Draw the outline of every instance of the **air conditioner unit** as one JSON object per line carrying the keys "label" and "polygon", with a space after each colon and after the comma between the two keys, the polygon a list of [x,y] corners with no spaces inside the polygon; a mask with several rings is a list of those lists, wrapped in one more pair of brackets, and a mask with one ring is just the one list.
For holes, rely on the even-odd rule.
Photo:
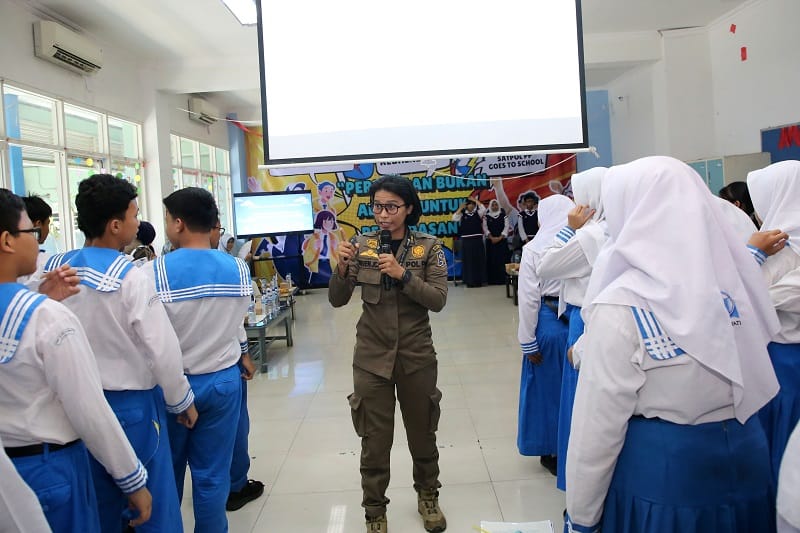
{"label": "air conditioner unit", "polygon": [[189,112],[189,118],[194,121],[202,123],[206,125],[211,125],[217,122],[219,114],[219,111],[207,101],[199,97],[194,96],[190,96],[188,104]]}
{"label": "air conditioner unit", "polygon": [[83,36],[53,21],[38,21],[33,24],[34,40],[34,52],[36,56],[81,74],[94,74],[102,68],[103,58],[103,53],[100,47]]}

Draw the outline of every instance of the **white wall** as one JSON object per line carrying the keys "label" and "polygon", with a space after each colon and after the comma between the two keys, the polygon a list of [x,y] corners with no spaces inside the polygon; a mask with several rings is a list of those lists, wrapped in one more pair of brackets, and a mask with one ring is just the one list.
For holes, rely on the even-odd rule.
{"label": "white wall", "polygon": [[[687,160],[756,152],[761,151],[760,130],[772,126],[800,121],[800,104],[797,96],[800,85],[800,49],[796,45],[797,23],[800,19],[800,0],[753,0],[703,29],[668,31],[662,33],[662,59],[628,72],[608,84],[611,113],[612,144],[615,165],[652,154],[664,154]],[[741,46],[748,47],[748,61],[740,61]],[[737,24],[736,34],[729,32],[731,23]]]}
{"label": "white wall", "polygon": [[[800,49],[797,45],[798,25],[800,21],[800,0],[761,0],[749,3],[721,19],[709,27],[710,56],[713,79],[713,96],[716,119],[716,152],[721,155],[756,152],[761,151],[760,130],[766,128],[800,121]],[[741,46],[747,46],[748,60],[740,61]],[[729,32],[730,24],[736,24],[736,34]]]}
{"label": "white wall", "polygon": [[0,75],[6,82],[80,105],[86,106],[143,124],[145,198],[139,200],[146,206],[147,215],[156,227],[158,235],[157,244],[161,244],[163,235],[161,198],[172,191],[171,165],[169,135],[174,133],[227,149],[229,142],[225,123],[221,122],[209,127],[189,120],[187,113],[177,109],[187,107],[187,95],[168,94],[157,90],[154,85],[157,77],[147,65],[143,65],[134,57],[105,43],[99,43],[104,53],[104,66],[95,76],[82,76],[35,57],[33,53],[32,25],[38,18],[16,3],[0,0],[2,7],[0,14],[0,34],[2,41],[0,48]]}
{"label": "white wall", "polygon": [[609,84],[610,122],[612,151],[614,164],[624,163],[643,156],[661,153],[665,144],[663,137],[656,134],[666,129],[665,124],[658,128],[655,126],[663,121],[663,116],[657,112],[661,104],[656,101],[655,79],[659,77],[659,70],[664,70],[660,62],[642,66],[627,72]]}

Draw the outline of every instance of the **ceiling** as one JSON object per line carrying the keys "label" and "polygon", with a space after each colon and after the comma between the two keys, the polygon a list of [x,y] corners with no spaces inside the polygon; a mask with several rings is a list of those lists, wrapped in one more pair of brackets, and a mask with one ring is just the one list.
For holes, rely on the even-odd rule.
{"label": "ceiling", "polygon": [[[88,35],[104,45],[126,51],[142,65],[162,70],[186,70],[187,66],[223,64],[242,65],[234,87],[220,87],[220,80],[209,80],[208,86],[200,86],[196,80],[184,88],[178,83],[165,86],[166,90],[187,91],[207,94],[223,111],[247,110],[251,113],[260,106],[257,41],[257,28],[241,26],[220,0],[14,0],[44,18],[52,18]],[[634,32],[704,26],[740,5],[747,0],[582,0],[583,26],[584,34]],[[601,87],[636,65],[587,66],[587,87]]]}

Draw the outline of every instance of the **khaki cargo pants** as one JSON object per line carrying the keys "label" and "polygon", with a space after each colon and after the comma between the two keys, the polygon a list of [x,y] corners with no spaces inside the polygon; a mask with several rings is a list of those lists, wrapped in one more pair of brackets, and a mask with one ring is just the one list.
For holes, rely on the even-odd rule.
{"label": "khaki cargo pants", "polygon": [[438,452],[435,433],[439,423],[441,392],[437,387],[438,364],[434,363],[407,376],[396,364],[392,378],[388,380],[354,366],[354,393],[348,396],[355,431],[362,440],[360,467],[363,496],[362,506],[366,509],[366,515],[372,517],[384,514],[389,500],[384,496],[390,480],[390,455],[394,432],[395,398],[399,402],[413,464],[414,487],[417,491],[442,487],[439,481]]}

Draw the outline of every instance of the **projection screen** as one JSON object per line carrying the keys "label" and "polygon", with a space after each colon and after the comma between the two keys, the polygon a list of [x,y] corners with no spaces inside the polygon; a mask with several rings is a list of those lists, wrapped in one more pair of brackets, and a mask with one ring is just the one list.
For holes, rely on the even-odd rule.
{"label": "projection screen", "polygon": [[503,154],[588,147],[586,119],[580,0],[405,0],[401,3],[360,0],[310,0],[304,1],[260,0],[258,23],[265,164],[271,166],[339,161],[354,162],[442,156]]}

